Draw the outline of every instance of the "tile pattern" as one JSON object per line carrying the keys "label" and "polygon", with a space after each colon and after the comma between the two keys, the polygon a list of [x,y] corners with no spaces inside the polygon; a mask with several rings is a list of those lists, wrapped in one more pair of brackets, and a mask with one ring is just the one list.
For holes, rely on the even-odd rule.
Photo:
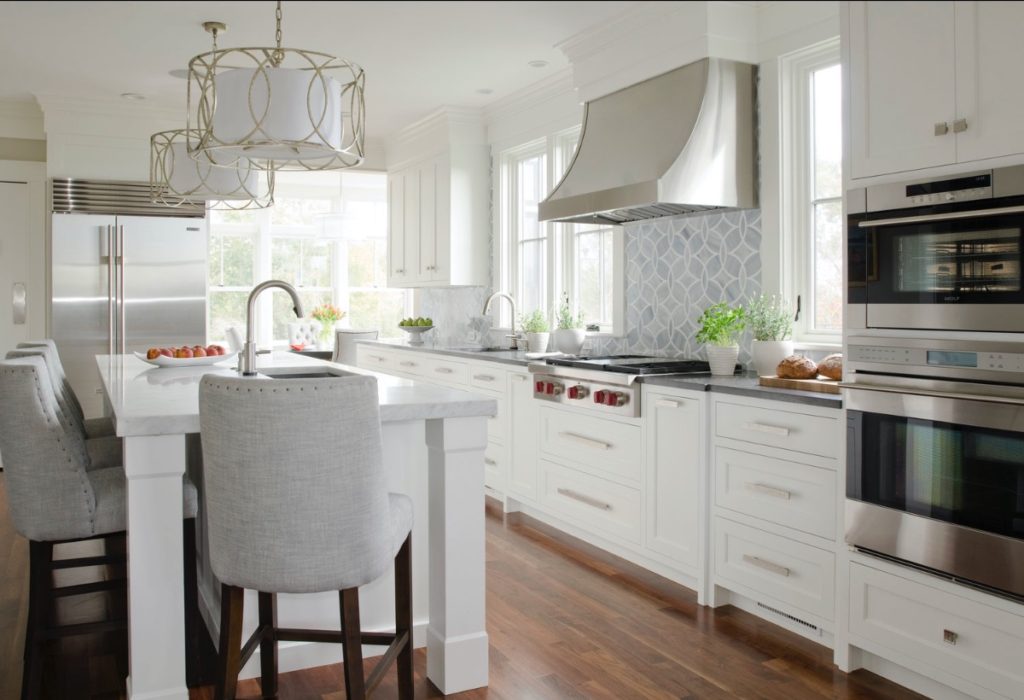
{"label": "tile pattern", "polygon": [[[433,342],[436,346],[451,345],[461,345],[473,342],[478,338],[484,319],[480,314],[484,303],[490,292],[487,287],[448,287],[446,288],[424,288],[419,290],[421,315],[432,318],[435,328],[430,334],[434,338],[425,338],[426,343]],[[490,326],[489,317],[486,321],[486,327]]]}

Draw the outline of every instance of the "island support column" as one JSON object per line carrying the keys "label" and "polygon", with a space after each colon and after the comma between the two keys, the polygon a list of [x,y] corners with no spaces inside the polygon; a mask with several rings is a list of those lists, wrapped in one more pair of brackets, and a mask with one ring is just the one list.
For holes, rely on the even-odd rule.
{"label": "island support column", "polygon": [[488,682],[488,639],[485,615],[485,595],[484,451],[487,444],[487,417],[434,419],[426,421],[426,442],[428,449],[429,537],[429,623],[427,633],[427,677],[446,695],[486,686]]}
{"label": "island support column", "polygon": [[124,464],[127,481],[129,611],[129,662],[128,697],[132,700],[189,700],[186,686],[183,570],[182,489],[185,460],[185,435],[124,437]]}

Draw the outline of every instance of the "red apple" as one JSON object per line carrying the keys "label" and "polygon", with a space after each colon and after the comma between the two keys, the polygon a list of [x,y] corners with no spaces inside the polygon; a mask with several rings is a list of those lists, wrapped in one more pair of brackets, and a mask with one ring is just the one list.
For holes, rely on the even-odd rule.
{"label": "red apple", "polygon": [[206,348],[206,352],[208,356],[218,356],[224,354],[224,350],[221,346],[217,345],[211,345]]}
{"label": "red apple", "polygon": [[160,350],[157,348],[148,348],[146,355],[147,359],[153,360],[160,355]]}
{"label": "red apple", "polygon": [[193,352],[190,348],[186,347],[181,347],[176,352],[175,357],[183,359],[188,359],[193,357]]}
{"label": "red apple", "polygon": [[206,349],[201,346],[197,346],[193,351],[193,357],[206,357],[208,353],[207,353]]}
{"label": "red apple", "polygon": [[166,357],[174,357],[174,350],[167,348],[159,348],[159,354]]}

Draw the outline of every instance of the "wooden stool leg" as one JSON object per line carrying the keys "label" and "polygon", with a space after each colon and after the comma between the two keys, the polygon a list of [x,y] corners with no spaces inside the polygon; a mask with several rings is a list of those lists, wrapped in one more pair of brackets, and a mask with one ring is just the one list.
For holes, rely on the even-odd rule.
{"label": "wooden stool leg", "polygon": [[262,631],[262,637],[260,645],[261,675],[261,689],[263,698],[270,700],[277,697],[277,677],[278,673],[276,632],[277,626],[276,594],[261,592],[258,594],[259,608],[259,619],[258,623]]}
{"label": "wooden stool leg", "polygon": [[219,675],[215,692],[215,700],[234,700],[236,693],[238,676],[240,669],[242,619],[243,615],[243,588],[222,584],[219,659]]}
{"label": "wooden stool leg", "polygon": [[191,688],[198,687],[201,683],[200,635],[202,622],[198,606],[198,589],[195,532],[195,518],[188,518],[183,521],[183,532],[185,627],[186,661],[186,685]]}
{"label": "wooden stool leg", "polygon": [[30,541],[30,581],[28,621],[25,638],[23,675],[21,700],[28,700],[40,697],[44,646],[51,604],[50,593],[52,586],[50,567],[53,549],[53,543]]}
{"label": "wooden stool leg", "polygon": [[395,594],[396,616],[396,634],[408,633],[407,642],[398,657],[396,667],[400,700],[412,700],[414,696],[413,681],[414,677],[413,670],[412,579],[411,532],[400,549],[395,559]]}
{"label": "wooden stool leg", "polygon": [[347,700],[362,700],[366,697],[361,644],[361,632],[359,612],[358,588],[350,588],[340,592],[342,630],[344,639],[343,646],[343,655],[346,696]]}

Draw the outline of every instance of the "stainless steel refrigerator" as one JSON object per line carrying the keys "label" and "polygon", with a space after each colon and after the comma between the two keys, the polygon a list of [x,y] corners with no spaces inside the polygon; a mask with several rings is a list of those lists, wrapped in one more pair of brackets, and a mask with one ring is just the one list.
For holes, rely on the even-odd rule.
{"label": "stainless steel refrigerator", "polygon": [[61,213],[54,212],[51,233],[51,335],[56,341],[68,377],[88,416],[101,415],[104,407],[95,355],[143,352],[149,347],[205,344],[206,326],[207,240],[206,219],[199,218],[97,214]]}

